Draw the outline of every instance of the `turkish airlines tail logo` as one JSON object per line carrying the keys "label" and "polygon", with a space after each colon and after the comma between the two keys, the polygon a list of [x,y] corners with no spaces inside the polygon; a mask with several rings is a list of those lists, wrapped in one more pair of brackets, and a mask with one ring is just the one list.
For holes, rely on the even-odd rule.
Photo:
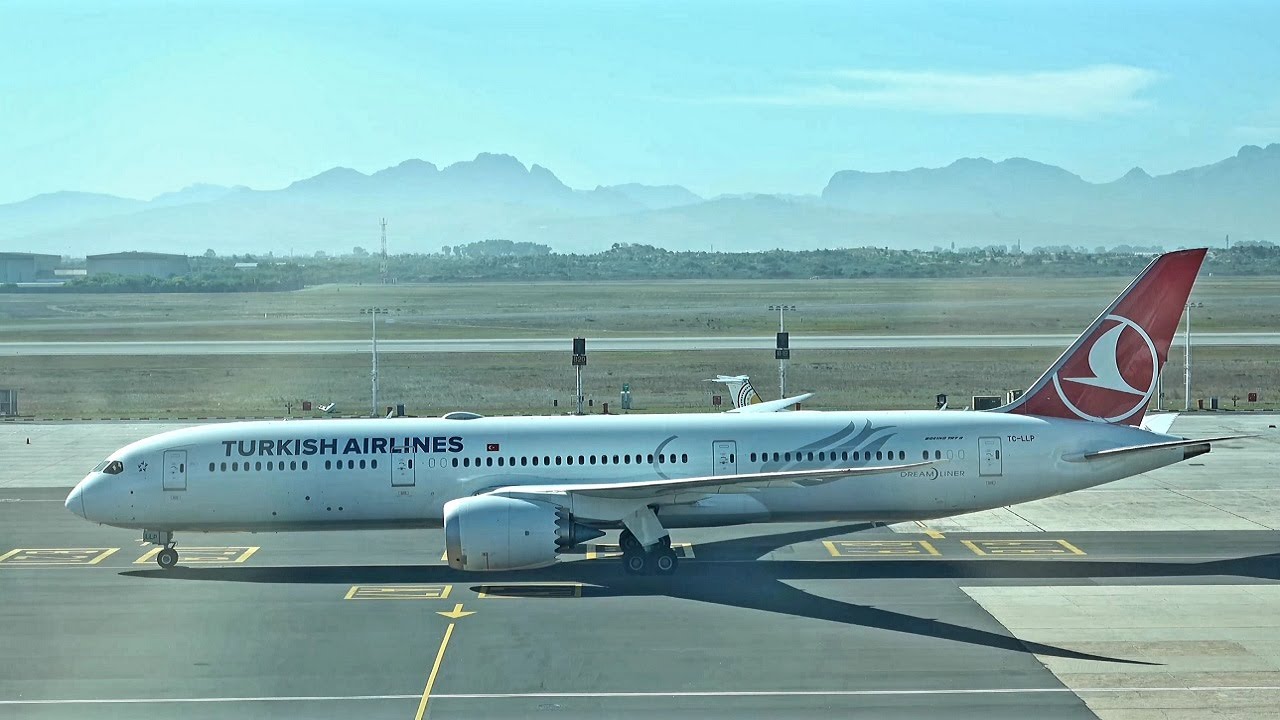
{"label": "turkish airlines tail logo", "polygon": [[1171,342],[1196,276],[1206,254],[1205,248],[1168,253],[1156,258],[1107,309],[1077,339],[1019,400],[999,411],[1109,423],[1140,424],[1153,394]]}
{"label": "turkish airlines tail logo", "polygon": [[[1119,358],[1118,354],[1120,338],[1126,329],[1126,325],[1117,325],[1096,340],[1089,352],[1088,362],[1092,377],[1062,378],[1067,381],[1137,395],[1144,395],[1146,391],[1135,388],[1126,381],[1119,367]],[[1121,320],[1125,319],[1110,316],[1114,319]],[[1149,341],[1143,332],[1143,337]]]}

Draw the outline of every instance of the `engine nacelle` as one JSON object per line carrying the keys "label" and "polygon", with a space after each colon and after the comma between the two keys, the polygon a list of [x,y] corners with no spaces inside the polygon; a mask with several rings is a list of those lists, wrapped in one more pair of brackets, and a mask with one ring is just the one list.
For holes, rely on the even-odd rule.
{"label": "engine nacelle", "polygon": [[600,536],[604,532],[574,522],[566,510],[550,504],[500,496],[482,495],[452,500],[444,505],[444,524],[447,562],[451,568],[472,571],[529,569],[553,564],[560,548]]}

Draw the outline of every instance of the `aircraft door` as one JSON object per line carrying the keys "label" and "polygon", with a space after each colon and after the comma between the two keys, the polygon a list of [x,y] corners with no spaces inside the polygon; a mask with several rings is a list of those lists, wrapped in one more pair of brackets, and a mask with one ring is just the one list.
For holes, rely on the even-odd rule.
{"label": "aircraft door", "polygon": [[713,475],[737,475],[736,458],[736,441],[714,441],[713,446]]}
{"label": "aircraft door", "polygon": [[1002,476],[1001,441],[1000,437],[979,437],[979,476]]}
{"label": "aircraft door", "polygon": [[416,484],[416,476],[415,461],[413,455],[397,455],[392,465],[392,487],[414,487]]}
{"label": "aircraft door", "polygon": [[163,453],[164,476],[163,481],[163,490],[169,491],[187,490],[187,481],[186,471],[187,450],[168,450]]}

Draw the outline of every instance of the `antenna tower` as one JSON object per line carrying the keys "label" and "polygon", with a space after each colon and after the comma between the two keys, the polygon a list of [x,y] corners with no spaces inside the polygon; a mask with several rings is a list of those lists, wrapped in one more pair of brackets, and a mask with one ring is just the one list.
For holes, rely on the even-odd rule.
{"label": "antenna tower", "polygon": [[389,275],[386,231],[387,223],[384,217],[380,220],[381,230],[380,268],[381,280],[383,284],[389,284]]}

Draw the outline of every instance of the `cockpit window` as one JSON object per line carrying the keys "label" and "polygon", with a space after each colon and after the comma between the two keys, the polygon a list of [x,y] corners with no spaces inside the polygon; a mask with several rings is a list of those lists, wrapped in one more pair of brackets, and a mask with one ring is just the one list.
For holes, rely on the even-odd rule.
{"label": "cockpit window", "polygon": [[109,461],[102,469],[101,472],[108,474],[118,474],[123,472],[123,466],[121,462],[117,460]]}

